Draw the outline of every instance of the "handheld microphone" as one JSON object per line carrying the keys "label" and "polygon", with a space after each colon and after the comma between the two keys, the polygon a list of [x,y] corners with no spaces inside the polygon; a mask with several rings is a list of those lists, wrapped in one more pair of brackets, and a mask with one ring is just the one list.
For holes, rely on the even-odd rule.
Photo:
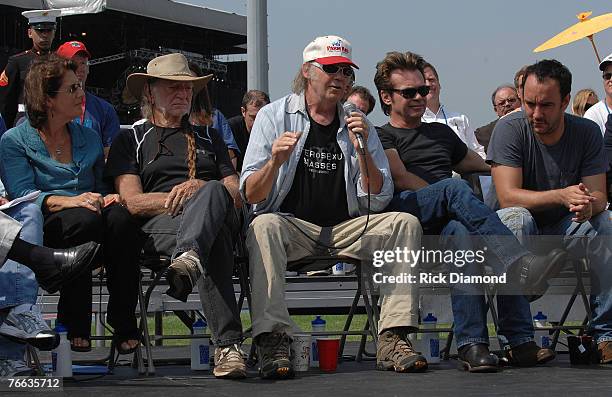
{"label": "handheld microphone", "polygon": [[[354,103],[347,101],[343,104],[343,109],[347,117],[351,117],[351,113],[353,112],[357,112],[359,111],[357,107]],[[365,146],[362,134],[360,133],[354,133],[358,142],[359,150],[359,152],[363,155],[365,155]]]}

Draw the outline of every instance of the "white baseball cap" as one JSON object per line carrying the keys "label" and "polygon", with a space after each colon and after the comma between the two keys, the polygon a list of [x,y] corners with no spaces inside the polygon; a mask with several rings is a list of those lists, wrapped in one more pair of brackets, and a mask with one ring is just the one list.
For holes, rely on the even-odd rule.
{"label": "white baseball cap", "polygon": [[599,66],[599,68],[602,72],[607,66],[607,64],[612,63],[612,53],[603,59]]}
{"label": "white baseball cap", "polygon": [[352,48],[350,42],[347,40],[338,36],[329,35],[327,36],[318,37],[307,45],[303,52],[303,63],[315,61],[323,65],[329,65],[333,64],[346,63],[358,69],[359,68],[352,60]]}
{"label": "white baseball cap", "polygon": [[28,19],[29,26],[35,29],[39,28],[41,29],[48,28],[52,29],[55,28],[56,20],[61,14],[61,9],[49,9],[47,10],[31,10],[22,12],[23,16]]}

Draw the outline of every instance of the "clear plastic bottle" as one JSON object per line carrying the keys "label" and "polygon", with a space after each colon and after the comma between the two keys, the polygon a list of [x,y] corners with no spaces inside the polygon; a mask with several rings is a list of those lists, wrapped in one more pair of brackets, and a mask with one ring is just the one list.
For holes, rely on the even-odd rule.
{"label": "clear plastic bottle", "polygon": [[57,323],[55,330],[58,334],[60,339],[59,345],[52,351],[52,372],[54,377],[68,378],[73,376],[72,369],[72,361],[70,344],[67,338],[67,328],[61,324]]}
{"label": "clear plastic bottle", "polygon": [[536,341],[541,347],[545,348],[549,348],[551,344],[550,335],[549,331],[545,330],[542,330],[542,328],[549,327],[550,325],[547,319],[547,317],[542,311],[538,311],[534,317],[533,315],[534,327]]}
{"label": "clear plastic bottle", "polygon": [[[311,367],[319,368],[319,359],[317,343],[316,339],[322,337],[312,336],[311,359]],[[314,320],[311,321],[312,332],[326,332],[326,321],[320,317],[322,316],[317,315]]]}
{"label": "clear plastic bottle", "polygon": [[[423,345],[424,353],[426,360],[430,363],[434,364],[440,362],[439,339],[438,333],[432,332],[426,332],[423,336]],[[428,313],[427,317],[422,319],[423,329],[435,329],[437,325],[437,319],[432,313]]]}
{"label": "clear plastic bottle", "polygon": [[[191,341],[191,370],[210,370],[209,357],[210,351],[209,338],[193,338]],[[206,332],[207,323],[200,319],[193,324],[193,335],[204,335]]]}

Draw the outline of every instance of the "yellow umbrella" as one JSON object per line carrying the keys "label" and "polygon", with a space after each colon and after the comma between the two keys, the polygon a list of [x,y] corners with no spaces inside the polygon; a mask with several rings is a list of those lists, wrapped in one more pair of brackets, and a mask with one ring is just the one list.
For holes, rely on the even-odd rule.
{"label": "yellow umbrella", "polygon": [[535,52],[540,52],[570,43],[586,37],[590,40],[596,55],[598,62],[602,62],[593,40],[593,35],[598,32],[602,31],[612,26],[612,13],[601,15],[591,19],[588,18],[593,12],[584,12],[577,15],[579,22],[553,37],[533,50]]}

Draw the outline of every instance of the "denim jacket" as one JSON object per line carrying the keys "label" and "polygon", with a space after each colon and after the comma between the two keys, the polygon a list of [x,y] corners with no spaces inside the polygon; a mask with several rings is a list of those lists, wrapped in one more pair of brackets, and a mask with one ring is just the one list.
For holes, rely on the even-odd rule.
{"label": "denim jacket", "polygon": [[44,143],[35,129],[27,121],[7,131],[0,140],[0,174],[10,199],[23,196],[37,190],[42,191],[35,203],[42,207],[45,198],[51,195],[68,196],[75,196],[87,192],[96,192],[104,194],[109,193],[109,187],[102,179],[104,164],[104,157],[101,139],[98,133],[93,130],[70,121],[68,127],[71,135],[73,163],[69,164],[63,164],[51,158]]}
{"label": "denim jacket", "polygon": [[[286,131],[303,132],[292,155],[280,168],[276,180],[268,197],[263,201],[253,206],[254,215],[273,212],[277,212],[291,188],[296,169],[310,128],[309,118],[305,106],[304,93],[288,95],[263,107],[258,113],[251,132],[244,160],[240,181],[241,194],[245,197],[245,182],[249,176],[263,167],[271,157],[272,143]],[[349,138],[342,106],[338,104],[337,109],[340,121],[337,140],[346,160],[344,171],[348,208],[351,217],[365,215],[367,211],[367,194],[361,186],[361,176],[357,154]],[[372,124],[368,121],[369,132],[367,145],[371,157],[383,176],[383,185],[379,194],[371,194],[371,211],[379,212],[384,210],[392,198],[394,189],[387,159],[377,133]]]}

